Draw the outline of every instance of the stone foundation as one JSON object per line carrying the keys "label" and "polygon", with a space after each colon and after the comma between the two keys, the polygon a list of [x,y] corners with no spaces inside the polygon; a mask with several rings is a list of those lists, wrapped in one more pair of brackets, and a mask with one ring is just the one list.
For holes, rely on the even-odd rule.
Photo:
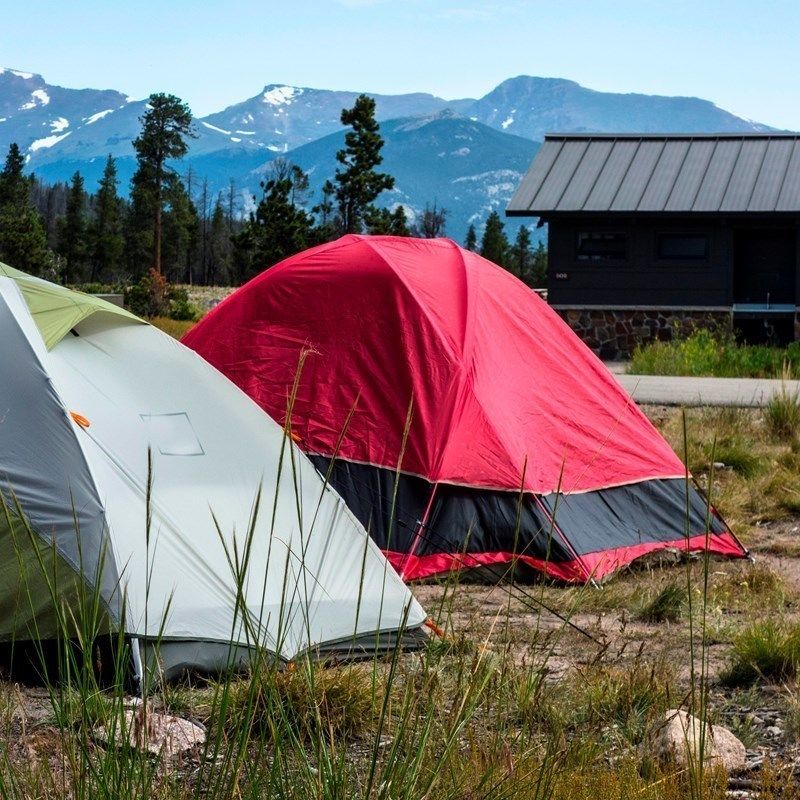
{"label": "stone foundation", "polygon": [[731,328],[733,324],[731,308],[711,307],[684,309],[671,307],[611,308],[584,306],[552,306],[584,342],[603,360],[622,360],[630,358],[636,346],[656,341],[669,341],[675,338],[684,337],[693,330],[700,328],[712,329]]}

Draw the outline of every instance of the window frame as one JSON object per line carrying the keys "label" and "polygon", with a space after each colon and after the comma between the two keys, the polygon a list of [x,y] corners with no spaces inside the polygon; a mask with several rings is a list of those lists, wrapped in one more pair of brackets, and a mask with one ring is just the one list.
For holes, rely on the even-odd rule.
{"label": "window frame", "polygon": [[[678,231],[654,231],[654,261],[659,264],[672,265],[682,264],[686,265],[697,264],[708,264],[710,259],[712,244],[710,232],[701,230],[694,231],[688,230]],[[703,238],[705,242],[704,254],[700,256],[675,256],[663,255],[661,245],[664,238],[680,239]]]}
{"label": "window frame", "polygon": [[[618,266],[630,263],[631,237],[628,231],[617,229],[598,229],[576,228],[574,232],[573,242],[575,263],[581,266],[602,266],[607,265]],[[581,254],[581,236],[596,237],[617,237],[621,240],[624,251],[623,256],[605,256],[593,257]]]}

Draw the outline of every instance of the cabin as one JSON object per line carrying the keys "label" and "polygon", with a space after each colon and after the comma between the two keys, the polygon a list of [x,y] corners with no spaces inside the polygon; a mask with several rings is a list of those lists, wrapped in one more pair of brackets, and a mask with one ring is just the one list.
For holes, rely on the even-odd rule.
{"label": "cabin", "polygon": [[594,351],[606,359],[627,358],[637,344],[672,338],[699,326],[733,328],[746,341],[785,344],[800,337],[800,135],[772,133],[745,134],[635,135],[572,134],[547,136],[506,210],[507,215],[537,217],[548,229],[548,301]]}

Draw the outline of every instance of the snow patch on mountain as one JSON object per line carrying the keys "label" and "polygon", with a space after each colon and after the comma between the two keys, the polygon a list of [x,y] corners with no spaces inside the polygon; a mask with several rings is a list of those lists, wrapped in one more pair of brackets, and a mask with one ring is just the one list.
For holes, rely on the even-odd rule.
{"label": "snow patch on mountain", "polygon": [[518,171],[506,169],[500,169],[467,176],[460,177],[453,180],[453,183],[470,182],[504,179],[513,181],[518,179],[522,176]]}
{"label": "snow patch on mountain", "polygon": [[113,113],[114,109],[107,109],[93,114],[85,119],[85,123],[88,125],[92,124],[112,113]]}
{"label": "snow patch on mountain", "polygon": [[65,133],[60,135],[53,135],[36,140],[29,145],[28,149],[31,153],[41,149],[50,148],[70,135],[71,131]]}
{"label": "snow patch on mountain", "polygon": [[61,132],[65,130],[69,126],[69,122],[65,117],[60,117],[50,122],[50,126],[53,133],[56,134]]}
{"label": "snow patch on mountain", "polygon": [[511,110],[509,115],[501,124],[501,128],[504,130],[508,128],[514,121],[514,116],[516,113],[517,109],[515,108]]}
{"label": "snow patch on mountain", "polygon": [[274,106],[289,105],[294,99],[302,94],[304,90],[289,86],[275,86],[265,91],[263,95],[263,102]]}
{"label": "snow patch on mountain", "polygon": [[33,73],[25,72],[13,69],[4,68],[0,68],[0,74],[4,74],[5,72],[9,72],[14,75],[24,80],[28,80],[34,77]]}
{"label": "snow patch on mountain", "polygon": [[19,110],[29,110],[34,108],[38,105],[44,106],[49,104],[50,98],[46,91],[40,89],[36,89],[31,94],[32,100],[22,105]]}
{"label": "snow patch on mountain", "polygon": [[208,129],[221,133],[225,135],[230,135],[231,131],[229,130],[225,130],[207,122],[202,121],[202,125]]}

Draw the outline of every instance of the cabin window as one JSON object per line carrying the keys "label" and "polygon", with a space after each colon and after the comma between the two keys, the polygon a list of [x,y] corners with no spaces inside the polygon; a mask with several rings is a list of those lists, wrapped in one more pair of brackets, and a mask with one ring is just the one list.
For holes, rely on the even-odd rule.
{"label": "cabin window", "polygon": [[147,427],[149,445],[165,456],[190,456],[205,455],[204,450],[196,435],[188,416],[185,412],[159,414],[140,414],[140,418]]}
{"label": "cabin window", "polygon": [[657,235],[657,242],[656,251],[658,260],[682,261],[703,260],[708,259],[709,246],[708,235],[700,233],[662,233]]}
{"label": "cabin window", "polygon": [[627,235],[619,232],[578,232],[577,237],[577,261],[600,262],[616,262],[625,260],[627,256]]}

